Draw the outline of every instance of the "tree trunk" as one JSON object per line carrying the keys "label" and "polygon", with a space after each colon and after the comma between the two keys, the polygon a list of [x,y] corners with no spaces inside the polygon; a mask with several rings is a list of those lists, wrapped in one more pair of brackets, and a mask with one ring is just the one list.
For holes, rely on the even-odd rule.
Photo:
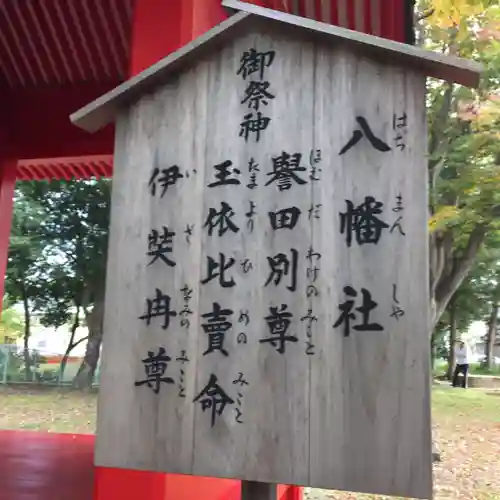
{"label": "tree trunk", "polygon": [[444,232],[434,231],[430,236],[430,274],[431,296],[431,333],[460,285],[470,272],[478,252],[482,245],[485,237],[487,228],[482,225],[478,225],[471,232],[465,249],[458,254],[454,250],[452,229]]}
{"label": "tree trunk", "polygon": [[63,357],[61,361],[59,373],[59,381],[62,382],[63,377],[69,355],[72,349],[75,347],[74,342],[74,338],[77,330],[80,324],[80,308],[78,305],[77,307],[73,323],[71,329],[71,333],[67,348]]}
{"label": "tree trunk", "polygon": [[433,377],[434,367],[435,369],[436,351],[436,342],[435,333],[433,332],[431,336],[430,347],[430,352],[431,360],[430,358],[431,366],[431,377]]}
{"label": "tree trunk", "polygon": [[456,300],[452,299],[449,309],[450,323],[449,346],[448,365],[447,375],[448,381],[452,379],[455,362],[455,352],[456,330],[456,308],[455,301]]}
{"label": "tree trunk", "polygon": [[102,295],[94,304],[92,311],[87,316],[87,324],[89,332],[85,355],[73,383],[74,387],[80,389],[86,389],[91,387],[92,385],[99,358],[103,332],[104,298]]}
{"label": "tree trunk", "polygon": [[25,322],[24,329],[24,340],[23,344],[24,350],[25,375],[25,379],[27,382],[32,381],[33,375],[31,368],[31,360],[29,350],[30,324],[30,316],[29,303],[26,292],[25,288],[23,286],[23,298],[24,318]]}
{"label": "tree trunk", "polygon": [[492,309],[488,323],[488,327],[485,345],[485,367],[489,369],[493,368],[494,362],[494,348],[496,339],[497,329],[497,323],[499,304],[495,300],[492,304]]}

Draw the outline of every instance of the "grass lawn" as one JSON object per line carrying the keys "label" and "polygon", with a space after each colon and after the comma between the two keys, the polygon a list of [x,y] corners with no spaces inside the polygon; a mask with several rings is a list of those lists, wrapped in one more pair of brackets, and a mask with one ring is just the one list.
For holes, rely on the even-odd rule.
{"label": "grass lawn", "polygon": [[[495,393],[474,389],[465,390],[442,387],[433,390],[433,415],[434,435],[442,455],[442,462],[435,465],[435,500],[500,500],[500,391]],[[66,390],[46,389],[34,390],[6,388],[0,387],[0,429],[21,429],[59,432],[94,433],[97,394],[83,394]],[[380,496],[361,495],[319,490],[306,491],[305,498],[309,500],[369,500],[381,500]]]}
{"label": "grass lawn", "polygon": [[93,393],[85,394],[69,390],[42,388],[35,390],[13,387],[0,387],[0,429],[18,429],[76,433],[95,433],[95,428],[97,395]]}
{"label": "grass lawn", "polygon": [[[496,365],[489,369],[487,369],[480,363],[471,363],[469,370],[471,374],[500,376],[500,365]],[[444,375],[447,373],[448,365],[447,361],[441,360],[436,361],[433,372],[435,377],[439,377]]]}

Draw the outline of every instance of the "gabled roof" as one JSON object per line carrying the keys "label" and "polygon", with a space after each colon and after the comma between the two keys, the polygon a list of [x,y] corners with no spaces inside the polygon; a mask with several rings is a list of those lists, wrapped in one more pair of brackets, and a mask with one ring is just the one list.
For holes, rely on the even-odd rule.
{"label": "gabled roof", "polygon": [[234,0],[223,0],[223,6],[240,11],[200,37],[84,107],[71,115],[70,119],[76,125],[90,132],[96,131],[108,123],[113,121],[120,108],[167,81],[170,76],[228,40],[239,35],[243,28],[257,21],[285,25],[292,31],[298,31],[307,37],[326,43],[338,44],[339,42],[372,58],[412,67],[427,75],[472,87],[477,87],[482,66],[475,62],[420,49],[416,47],[365,34],[285,13]]}

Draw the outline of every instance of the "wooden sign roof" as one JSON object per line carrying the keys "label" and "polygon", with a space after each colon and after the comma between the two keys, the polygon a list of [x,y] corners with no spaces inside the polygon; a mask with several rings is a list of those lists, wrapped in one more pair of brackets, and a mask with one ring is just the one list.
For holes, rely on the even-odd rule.
{"label": "wooden sign roof", "polygon": [[188,65],[192,64],[209,52],[218,48],[227,40],[238,36],[244,29],[252,27],[252,23],[267,23],[284,26],[290,31],[320,42],[334,44],[343,43],[353,50],[379,61],[408,66],[427,75],[471,87],[478,87],[482,66],[476,62],[421,49],[416,47],[365,34],[235,0],[223,0],[223,6],[240,11],[200,37],[160,61],[74,113],[70,117],[71,121],[80,128],[93,132],[113,121],[120,108],[165,82],[174,74]]}

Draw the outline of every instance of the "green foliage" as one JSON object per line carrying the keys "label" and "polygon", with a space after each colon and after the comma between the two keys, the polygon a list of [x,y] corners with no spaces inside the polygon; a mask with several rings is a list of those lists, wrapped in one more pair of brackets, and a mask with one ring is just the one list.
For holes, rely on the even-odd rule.
{"label": "green foliage", "polygon": [[7,343],[7,339],[16,339],[22,336],[24,331],[24,322],[22,317],[19,312],[12,307],[12,303],[8,296],[5,296],[3,303],[2,314],[0,320],[0,343]]}
{"label": "green foliage", "polygon": [[[496,251],[499,247],[497,234],[500,227],[500,143],[499,138],[500,116],[500,7],[497,1],[483,0],[423,0],[418,3],[423,19],[418,28],[419,40],[426,48],[447,54],[477,60],[485,69],[478,89],[470,89],[447,82],[429,81],[427,93],[429,137],[429,219],[431,258],[431,287],[435,306],[434,325],[445,310],[446,306],[471,270],[481,248]],[[476,269],[476,278],[461,287],[457,296],[460,328],[470,322],[472,315],[484,316],[485,305],[474,297],[477,291],[487,285],[479,277],[480,270]]]}
{"label": "green foliage", "polygon": [[[496,93],[500,90],[500,40],[492,36],[482,36],[487,28],[500,22],[500,8],[489,2],[446,2],[434,0],[432,4],[437,4],[435,14],[428,20],[426,34],[429,48],[476,60],[484,65],[485,69],[479,89],[474,90],[441,82],[431,82],[428,89],[430,144],[430,167],[433,183],[430,195],[432,212],[431,229],[449,228],[455,230],[458,245],[464,245],[474,225],[485,223],[493,230],[498,229],[498,208],[500,204],[500,145],[498,130],[500,123],[500,101]],[[447,12],[442,10],[445,3],[451,7]],[[439,17],[439,12],[448,14],[445,18]]]}
{"label": "green foliage", "polygon": [[[455,306],[455,313],[458,333],[465,333],[473,322],[478,321],[488,322],[490,317],[493,303],[500,301],[500,235],[497,231],[493,231],[488,234],[485,244],[478,254],[475,262],[468,276],[461,284],[454,296]],[[447,332],[449,325],[449,309],[447,309],[438,327]]]}
{"label": "green foliage", "polygon": [[[103,305],[107,243],[109,224],[110,180],[89,180],[83,181],[22,182],[16,188],[12,241],[9,259],[7,290],[14,300],[22,301],[25,307],[25,346],[29,335],[29,317],[32,310],[41,312],[41,323],[46,326],[58,327],[71,323],[73,333],[80,320],[75,310],[83,313],[92,336],[97,328],[95,345],[99,346],[102,333],[101,325],[103,307],[94,307],[97,302]],[[83,366],[96,367],[97,361],[94,355],[92,360],[86,358]],[[29,360],[26,355],[25,365],[26,377],[30,377]],[[68,350],[75,346],[73,335]]]}
{"label": "green foliage", "polygon": [[494,366],[490,368],[485,367],[483,364],[479,363],[475,363],[470,366],[470,374],[487,375],[500,376],[500,366]]}
{"label": "green foliage", "polygon": [[447,331],[444,327],[438,326],[433,333],[431,338],[432,356],[434,360],[439,359],[445,358],[448,356],[449,350]]}
{"label": "green foliage", "polygon": [[[32,199],[29,191],[17,190],[14,199],[12,226],[8,258],[8,265],[5,280],[5,290],[10,299],[15,302],[22,302],[24,311],[23,320],[23,328],[24,344],[27,348],[30,333],[30,316],[33,301],[43,294],[44,274],[43,260],[45,255],[45,242],[41,234],[41,230],[46,214],[41,206]],[[29,364],[30,360],[26,350],[25,359],[25,374],[27,380],[31,375]]]}
{"label": "green foliage", "polygon": [[[35,276],[38,280],[35,286],[34,294],[30,296],[34,309],[42,312],[41,323],[47,326],[59,327],[70,322],[74,306],[91,307],[95,296],[104,285],[106,248],[109,219],[110,184],[108,180],[92,181],[61,181],[20,183],[18,187],[15,207],[19,213],[26,205],[44,215],[33,222],[36,227],[37,240],[26,237],[26,230],[21,237],[25,254],[30,255],[34,264],[27,268],[25,261],[19,260],[17,254],[12,256],[16,261],[16,267],[22,267],[27,273],[38,267],[44,270],[35,269]],[[36,251],[34,244],[42,241],[43,252]]]}
{"label": "green foliage", "polygon": [[8,263],[6,279],[6,292],[12,302],[34,297],[38,295],[41,278],[43,274],[42,261],[45,243],[41,233],[41,228],[46,214],[40,204],[33,200],[29,191],[17,190],[15,194],[11,234],[8,258]]}
{"label": "green foliage", "polygon": [[433,377],[436,378],[441,378],[445,377],[448,369],[448,362],[443,359],[444,358],[438,358],[434,364],[433,369]]}

